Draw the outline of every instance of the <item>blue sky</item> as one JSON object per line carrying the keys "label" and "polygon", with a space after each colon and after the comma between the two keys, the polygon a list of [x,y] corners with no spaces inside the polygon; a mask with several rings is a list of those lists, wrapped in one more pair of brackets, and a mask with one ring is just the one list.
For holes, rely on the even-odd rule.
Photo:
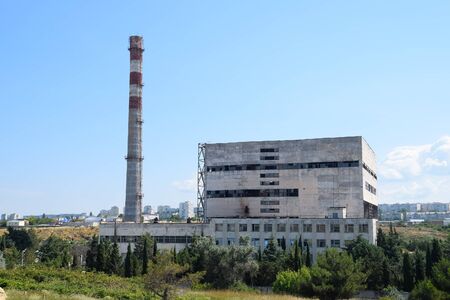
{"label": "blue sky", "polygon": [[144,205],[176,204],[188,200],[195,201],[194,179],[197,162],[197,143],[250,140],[293,139],[357,135],[364,136],[378,156],[380,202],[450,201],[450,17],[450,2],[446,1],[408,1],[192,1],[1,1],[0,9],[0,212],[47,213],[94,211],[114,205],[123,207],[125,183],[129,56],[127,49],[128,35],[143,34],[146,51],[144,55]]}

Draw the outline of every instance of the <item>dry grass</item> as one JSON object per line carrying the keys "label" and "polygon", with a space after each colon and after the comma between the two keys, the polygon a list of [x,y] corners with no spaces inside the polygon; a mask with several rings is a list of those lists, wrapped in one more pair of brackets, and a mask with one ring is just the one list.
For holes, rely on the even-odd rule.
{"label": "dry grass", "polygon": [[[431,227],[421,226],[395,226],[395,230],[399,235],[407,240],[414,239],[425,238],[429,238],[446,239],[449,233],[445,231],[440,231],[435,228]],[[390,232],[389,231],[389,226],[381,226],[382,230],[386,233]]]}
{"label": "dry grass", "polygon": [[[73,240],[77,241],[90,239],[94,235],[99,235],[99,229],[91,227],[33,227],[39,239],[43,240],[47,239],[51,235],[52,235],[68,240]],[[6,232],[6,228],[0,228],[0,237]]]}
{"label": "dry grass", "polygon": [[226,299],[237,300],[291,300],[308,299],[306,298],[301,298],[293,296],[286,295],[268,294],[264,294],[248,292],[239,292],[223,290],[217,291],[192,291],[185,295],[182,299],[188,300],[192,300],[196,299],[201,300],[222,300]]}
{"label": "dry grass", "polygon": [[80,295],[72,295],[68,296],[62,295],[47,291],[23,291],[11,290],[7,290],[7,300],[92,300],[96,298],[91,298],[86,296]]}

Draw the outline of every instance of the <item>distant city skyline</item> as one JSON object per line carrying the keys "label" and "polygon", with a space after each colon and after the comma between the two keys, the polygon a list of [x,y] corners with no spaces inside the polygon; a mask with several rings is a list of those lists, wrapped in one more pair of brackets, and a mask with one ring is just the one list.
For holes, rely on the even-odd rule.
{"label": "distant city skyline", "polygon": [[178,207],[178,203],[186,201],[196,202],[197,143],[216,142],[295,139],[352,136],[363,136],[377,154],[379,203],[450,202],[450,88],[450,54],[448,2],[398,1],[321,3],[301,1],[191,2],[139,2],[115,4],[104,1],[86,2],[18,2],[0,3],[0,33],[3,39],[0,54],[0,212],[27,214],[94,212],[117,205],[122,212],[125,202],[125,186],[129,69],[128,37],[132,34],[143,35],[145,42],[143,65],[143,115],[145,123],[143,129],[143,205]]}

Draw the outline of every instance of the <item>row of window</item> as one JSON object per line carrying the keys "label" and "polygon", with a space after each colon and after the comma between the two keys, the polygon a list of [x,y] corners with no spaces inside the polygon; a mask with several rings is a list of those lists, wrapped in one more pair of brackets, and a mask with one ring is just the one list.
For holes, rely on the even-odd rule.
{"label": "row of window", "polygon": [[278,200],[261,200],[260,203],[260,205],[280,205],[280,201]]}
{"label": "row of window", "polygon": [[260,211],[262,213],[279,213],[280,211],[280,209],[276,208],[261,208]]}
{"label": "row of window", "polygon": [[267,185],[271,186],[275,185],[279,185],[279,181],[262,181],[261,180],[260,185],[266,186]]}
{"label": "row of window", "polygon": [[261,148],[260,151],[262,153],[272,153],[279,152],[279,148]]}
{"label": "row of window", "polygon": [[221,190],[207,191],[207,198],[230,198],[253,197],[298,197],[298,189],[246,189],[242,190]]}
{"label": "row of window", "polygon": [[279,177],[279,173],[261,173],[260,176],[260,178],[277,178]]}
{"label": "row of window", "polygon": [[363,164],[363,168],[376,179],[377,179],[377,177],[376,173],[369,168],[364,162]]}
{"label": "row of window", "polygon": [[[192,241],[192,236],[152,236],[156,241],[158,243],[178,243],[182,244],[191,243]],[[135,243],[142,237],[140,236],[117,236],[116,238],[118,243]],[[105,236],[101,238],[108,240],[113,241],[114,241],[114,236]]]}
{"label": "row of window", "polygon": [[367,190],[373,194],[376,195],[376,191],[377,192],[376,188],[372,186],[372,185],[367,182],[365,182],[365,186],[366,190]]}
{"label": "row of window", "polygon": [[[238,228],[239,232],[247,232],[249,228],[247,224],[226,224],[226,232],[235,232],[236,225],[240,226]],[[337,233],[341,232],[341,224],[330,224],[329,228],[329,232],[333,233]],[[355,224],[344,224],[344,233],[355,233]],[[326,232],[327,224],[316,224],[315,228],[316,228],[315,232],[322,233]],[[358,224],[358,233],[368,233],[368,224]],[[263,225],[263,232],[273,232],[273,224],[267,223]],[[286,232],[286,224],[276,224],[276,232]],[[300,227],[299,224],[289,224],[290,232],[299,232]],[[303,232],[313,232],[313,224],[303,224]],[[215,224],[215,232],[223,232],[225,228],[224,224]],[[251,232],[260,232],[260,224],[251,224]]]}
{"label": "row of window", "polygon": [[305,169],[328,168],[334,168],[359,167],[359,161],[343,161],[339,162],[335,161],[336,162],[321,162],[299,163],[293,163],[271,164],[250,164],[234,165],[212,166],[207,166],[207,172],[228,171],[256,170],[272,170]]}
{"label": "row of window", "polygon": [[[341,240],[337,239],[331,239],[328,244],[326,239],[316,239],[316,248],[324,248],[328,247],[339,248],[341,247]],[[236,238],[229,238],[225,239],[219,238],[215,238],[216,245],[232,245],[236,243]],[[251,238],[251,246],[259,248],[260,246],[260,238]],[[313,243],[313,239],[303,239],[303,247],[308,247],[306,246],[312,247]],[[346,247],[354,240],[345,240],[343,246]],[[264,239],[264,247],[267,247],[271,239]],[[293,246],[296,240],[292,238],[289,242],[290,246]],[[282,243],[282,239],[277,239],[278,246],[281,246]],[[240,244],[244,242],[243,240],[239,240]]]}
{"label": "row of window", "polygon": [[279,156],[260,156],[260,160],[279,160]]}

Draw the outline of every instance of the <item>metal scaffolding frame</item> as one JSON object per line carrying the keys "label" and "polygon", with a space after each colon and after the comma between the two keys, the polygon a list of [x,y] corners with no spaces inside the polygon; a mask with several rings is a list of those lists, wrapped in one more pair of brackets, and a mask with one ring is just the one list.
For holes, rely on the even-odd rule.
{"label": "metal scaffolding frame", "polygon": [[197,184],[197,216],[202,222],[206,222],[206,189],[205,191],[206,185],[206,166],[205,164],[206,144],[202,143],[198,143],[198,161]]}

